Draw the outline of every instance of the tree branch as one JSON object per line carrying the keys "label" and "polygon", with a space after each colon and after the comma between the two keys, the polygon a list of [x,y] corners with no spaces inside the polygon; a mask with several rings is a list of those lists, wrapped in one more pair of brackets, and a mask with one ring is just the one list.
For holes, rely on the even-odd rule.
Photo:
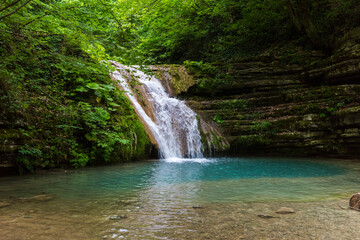
{"label": "tree branch", "polygon": [[10,7],[11,7],[22,1],[23,0],[17,0],[13,2],[6,6],[1,9],[0,8],[0,12],[1,12],[9,8]]}
{"label": "tree branch", "polygon": [[121,26],[122,26],[120,22],[114,14],[113,11],[112,11],[104,4],[102,0],[99,0],[101,4],[105,7],[110,14],[111,14],[118,24],[119,28],[121,28]]}
{"label": "tree branch", "polygon": [[1,20],[15,13],[30,2],[31,1],[33,0],[27,0],[27,1],[23,3],[23,4],[13,11],[8,14],[4,15],[5,16],[0,16],[0,20]]}
{"label": "tree branch", "polygon": [[48,15],[48,13],[44,13],[46,14],[39,16],[34,19],[33,19],[26,23],[21,26],[21,28],[23,28],[28,25],[35,21],[44,17],[47,15]]}

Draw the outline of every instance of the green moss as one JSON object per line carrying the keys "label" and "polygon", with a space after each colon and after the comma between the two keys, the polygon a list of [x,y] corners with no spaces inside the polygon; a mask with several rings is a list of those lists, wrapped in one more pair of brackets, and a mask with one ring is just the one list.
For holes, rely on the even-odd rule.
{"label": "green moss", "polygon": [[236,140],[234,141],[234,145],[241,148],[241,149],[245,149],[250,148],[259,147],[270,144],[270,139],[263,135],[255,134],[257,135],[248,135],[238,136]]}
{"label": "green moss", "polygon": [[215,106],[217,109],[221,109],[236,110],[234,111],[240,110],[244,110],[248,109],[248,101],[243,99],[235,99],[231,100],[226,100],[220,101],[215,104]]}
{"label": "green moss", "polygon": [[336,114],[343,115],[347,113],[351,113],[360,112],[360,106],[356,106],[352,107],[348,107],[340,110],[340,111]]}
{"label": "green moss", "polygon": [[[189,88],[195,85],[196,83],[193,76],[188,72],[184,66],[172,64],[173,65],[165,65],[159,66],[159,78],[164,80],[171,81],[169,82],[170,84],[174,95],[179,95],[179,94],[187,92]],[[168,70],[168,74],[170,75],[170,79],[167,79],[163,74],[161,70],[165,68],[169,69]]]}

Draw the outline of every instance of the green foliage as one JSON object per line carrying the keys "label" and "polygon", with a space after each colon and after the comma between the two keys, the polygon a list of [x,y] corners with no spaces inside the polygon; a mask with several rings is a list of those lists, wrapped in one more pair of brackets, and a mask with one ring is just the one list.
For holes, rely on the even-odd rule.
{"label": "green foliage", "polygon": [[[181,1],[172,0],[125,0],[118,6],[117,13],[123,23],[124,32],[128,34],[127,40],[119,44],[124,48],[131,49],[124,58],[133,63],[143,64],[156,63],[181,63],[190,60],[184,64],[196,67],[196,61],[213,62],[221,60],[230,60],[254,55],[268,48],[285,46],[284,50],[280,55],[286,56],[284,60],[293,63],[308,61],[297,47],[327,49],[332,47],[336,39],[347,30],[357,27],[360,23],[360,8],[357,0],[346,0],[342,1],[326,0],[315,1],[303,0],[296,1],[292,0],[188,0]],[[291,41],[295,47],[286,45]],[[289,8],[292,4],[294,9]]]}
{"label": "green foliage", "polygon": [[334,116],[337,111],[346,104],[344,103],[346,102],[338,102],[336,103],[329,103],[329,106],[325,108],[321,114],[320,112],[320,117],[330,117]]}
{"label": "green foliage", "polygon": [[79,168],[77,167],[82,167],[86,166],[86,165],[89,161],[89,156],[84,153],[79,153],[74,150],[70,151],[70,153],[71,158],[70,162],[74,168]]}
{"label": "green foliage", "polygon": [[[145,156],[149,150],[149,140],[130,103],[109,77],[109,71],[114,69],[104,59],[119,59],[114,55],[122,53],[117,43],[123,39],[119,34],[123,34],[114,9],[118,1],[107,1],[102,4],[96,0],[56,1],[33,0],[12,15],[1,17],[17,8],[12,7],[0,12],[0,75],[1,95],[0,100],[1,120],[14,124],[13,128],[22,127],[21,132],[27,144],[19,149],[19,165],[28,170],[38,167],[74,166],[79,167],[91,164],[129,160]],[[12,2],[7,0],[0,3],[0,10]]]}
{"label": "green foliage", "polygon": [[221,116],[220,115],[216,115],[213,117],[213,121],[215,121],[217,123],[223,123],[224,122]]}
{"label": "green foliage", "polygon": [[210,76],[215,74],[216,72],[216,68],[209,63],[205,63],[202,61],[196,62],[198,61],[189,61],[187,60],[183,62],[183,63],[187,70],[188,70],[193,73],[197,76]]}
{"label": "green foliage", "polygon": [[185,1],[165,0],[153,2],[154,1],[133,1],[133,6],[138,7],[137,13],[142,16],[139,26],[135,31],[138,35],[139,41],[137,48],[139,53],[144,53],[144,60],[150,62],[181,62],[189,59],[199,61],[203,59],[207,59],[207,61],[215,61],[221,58],[231,58],[247,54],[252,51],[255,51],[278,39],[279,36],[288,35],[286,31],[291,27],[289,23],[289,17],[284,6],[284,0],[278,1],[265,1],[207,0]]}
{"label": "green foliage", "polygon": [[25,170],[31,171],[31,173],[34,169],[34,162],[38,161],[38,159],[42,157],[43,154],[42,151],[34,147],[32,147],[27,144],[25,144],[25,145],[19,148],[19,151],[20,155],[18,159],[19,163],[20,166]]}

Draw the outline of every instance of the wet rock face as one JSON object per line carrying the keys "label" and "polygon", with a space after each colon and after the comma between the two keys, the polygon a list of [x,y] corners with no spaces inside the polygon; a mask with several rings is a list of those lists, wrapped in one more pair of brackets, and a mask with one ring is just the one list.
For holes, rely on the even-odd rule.
{"label": "wet rock face", "polygon": [[357,193],[353,195],[350,199],[349,204],[350,208],[355,210],[360,211],[360,193]]}

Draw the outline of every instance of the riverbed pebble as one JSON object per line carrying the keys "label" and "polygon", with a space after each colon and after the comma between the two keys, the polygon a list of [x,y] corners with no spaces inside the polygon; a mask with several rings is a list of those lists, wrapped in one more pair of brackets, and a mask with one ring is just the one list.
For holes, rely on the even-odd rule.
{"label": "riverbed pebble", "polygon": [[277,211],[276,209],[276,213],[281,214],[289,214],[296,213],[294,212],[296,211],[291,208],[286,207],[283,207],[279,208]]}
{"label": "riverbed pebble", "polygon": [[128,217],[125,215],[113,215],[115,216],[111,216],[110,215],[109,220],[120,220],[125,219]]}

